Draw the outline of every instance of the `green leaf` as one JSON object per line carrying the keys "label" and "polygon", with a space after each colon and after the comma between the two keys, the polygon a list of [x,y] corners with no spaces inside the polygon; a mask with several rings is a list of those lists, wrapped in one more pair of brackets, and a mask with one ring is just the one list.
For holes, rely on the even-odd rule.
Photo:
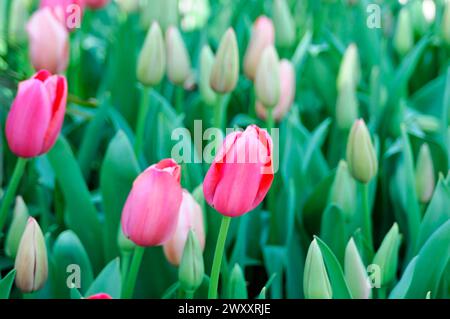
{"label": "green leaf", "polygon": [[106,293],[110,295],[114,299],[119,299],[121,295],[122,284],[122,280],[120,270],[120,265],[119,258],[116,258],[110,262],[100,273],[89,288],[85,295],[86,297],[91,296],[95,294],[102,293]]}
{"label": "green leaf", "polygon": [[279,246],[265,246],[263,249],[263,254],[265,267],[268,275],[271,276],[276,275],[272,282],[271,298],[275,299],[279,299],[283,297],[283,274],[285,265],[285,261],[286,251],[285,247]]}
{"label": "green leaf", "polygon": [[346,235],[345,226],[345,222],[342,210],[337,206],[331,203],[326,209],[322,217],[320,236],[324,242],[328,244],[331,249],[335,254],[338,260],[342,263],[344,259],[345,248],[348,240]]}
{"label": "green leaf", "polygon": [[96,210],[91,200],[91,196],[83,178],[81,171],[66,140],[62,137],[60,137],[53,148],[47,155],[63,194],[66,205],[65,224],[77,234],[87,251],[93,266],[94,272],[99,270],[103,259],[103,240],[100,221]]}
{"label": "green leaf", "polygon": [[0,299],[8,299],[10,294],[11,289],[15,278],[16,270],[14,269],[7,274],[7,276],[0,280]]}
{"label": "green leaf", "polygon": [[77,288],[73,288],[71,289],[70,290],[70,299],[83,299],[83,297],[80,292]]}
{"label": "green leaf", "polygon": [[407,293],[408,290],[412,280],[417,260],[417,256],[410,261],[410,262],[406,268],[401,278],[394,288],[392,290],[389,296],[389,299],[403,299]]}

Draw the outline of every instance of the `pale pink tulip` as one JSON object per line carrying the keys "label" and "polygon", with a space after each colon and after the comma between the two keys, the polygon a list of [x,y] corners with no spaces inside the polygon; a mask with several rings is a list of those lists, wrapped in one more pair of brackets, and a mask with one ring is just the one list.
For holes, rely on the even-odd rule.
{"label": "pale pink tulip", "polygon": [[226,216],[235,217],[242,215],[252,210],[258,206],[266,195],[272,183],[274,175],[273,171],[272,154],[272,141],[270,136],[267,132],[254,125],[250,125],[244,132],[235,132],[228,135],[207,173],[203,185],[204,194],[206,201],[220,213]]}
{"label": "pale pink tulip", "polygon": [[20,83],[16,97],[9,112],[6,123],[6,136],[10,149],[18,156],[27,158],[37,156],[48,152],[55,142],[61,129],[65,114],[67,94],[67,82],[64,76],[52,75],[47,70],[41,70],[30,79]]}
{"label": "pale pink tulip", "polygon": [[47,8],[51,9],[52,12],[58,19],[69,31],[73,31],[75,28],[79,28],[81,25],[81,21],[85,4],[83,0],[41,0],[40,5],[40,9]]}
{"label": "pale pink tulip", "polygon": [[172,235],[175,230],[178,223],[179,210],[182,199],[182,189],[180,183],[180,179],[181,167],[172,159],[165,159],[151,166],[138,176],[134,182],[123,209],[121,222],[124,235],[140,246],[157,246],[166,242]]}
{"label": "pale pink tulip", "polygon": [[272,21],[268,17],[264,16],[260,16],[255,22],[252,29],[252,33],[251,37],[250,42],[247,48],[244,59],[244,71],[249,79],[254,80],[256,72],[262,53],[266,47],[270,46],[274,44],[275,34],[274,27]]}
{"label": "pale pink tulip", "polygon": [[[293,103],[295,97],[296,87],[296,81],[295,70],[291,62],[284,59],[280,61],[280,82],[280,97],[278,103],[272,111],[274,119],[278,121],[282,120],[291,107]],[[256,107],[256,112],[259,118],[266,119],[267,115],[267,111],[261,102],[257,101],[255,105]]]}
{"label": "pale pink tulip", "polygon": [[180,207],[178,225],[173,235],[164,245],[164,253],[169,262],[174,265],[179,265],[182,256],[189,231],[192,229],[197,237],[201,248],[204,249],[205,243],[205,233],[204,228],[203,213],[201,208],[192,195],[187,191],[183,189],[183,199]]}
{"label": "pale pink tulip", "polygon": [[69,36],[67,30],[56,17],[49,8],[45,8],[39,10],[32,15],[27,25],[27,30],[29,37],[29,46],[30,56],[33,67],[37,70],[45,69],[53,73],[59,73],[63,71],[67,68],[69,56]]}

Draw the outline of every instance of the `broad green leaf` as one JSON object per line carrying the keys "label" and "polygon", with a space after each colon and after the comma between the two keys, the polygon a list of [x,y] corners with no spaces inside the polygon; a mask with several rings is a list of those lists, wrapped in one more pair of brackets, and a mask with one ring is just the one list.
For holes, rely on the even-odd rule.
{"label": "broad green leaf", "polygon": [[328,206],[323,214],[322,219],[320,234],[320,236],[325,243],[327,243],[330,248],[334,253],[341,264],[343,263],[346,244],[348,240],[346,235],[345,226],[345,222],[342,210],[337,206],[332,204]]}
{"label": "broad green leaf", "polygon": [[392,290],[389,296],[389,299],[403,299],[407,293],[412,280],[417,260],[417,256],[410,261],[410,262],[404,271],[402,277]]}
{"label": "broad green leaf", "polygon": [[263,246],[263,252],[264,262],[267,274],[270,276],[276,275],[272,282],[272,288],[270,292],[271,299],[278,299],[283,298],[283,281],[282,281],[285,264],[286,249],[282,246]]}
{"label": "broad green leaf", "polygon": [[91,285],[85,294],[86,297],[91,296],[95,294],[102,293],[106,293],[110,295],[114,299],[119,299],[121,294],[122,284],[122,280],[120,270],[119,262],[119,258],[116,258],[109,263],[108,263],[104,269],[100,273]]}
{"label": "broad green leaf", "polygon": [[0,299],[8,299],[10,294],[10,293],[15,277],[16,270],[14,269],[13,269],[2,279],[0,281]]}

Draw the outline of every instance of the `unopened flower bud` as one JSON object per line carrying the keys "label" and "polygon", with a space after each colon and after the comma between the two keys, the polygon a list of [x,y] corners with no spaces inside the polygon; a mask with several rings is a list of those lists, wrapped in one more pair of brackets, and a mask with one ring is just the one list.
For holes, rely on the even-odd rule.
{"label": "unopened flower bud", "polygon": [[223,94],[233,91],[237,83],[239,75],[239,55],[237,42],[235,33],[233,29],[229,28],[221,40],[211,72],[210,84],[214,91]]}
{"label": "unopened flower bud", "polygon": [[345,161],[341,160],[338,165],[334,181],[331,188],[330,195],[330,202],[338,206],[342,211],[344,216],[347,221],[351,220],[356,210],[356,204],[355,200],[356,196],[356,184],[354,180],[350,174],[347,163]]}
{"label": "unopened flower bud", "polygon": [[359,105],[355,89],[351,84],[347,84],[338,90],[338,95],[336,105],[336,123],[339,128],[343,130],[347,130],[351,128],[352,125],[358,117],[358,113]]}
{"label": "unopened flower bud", "polygon": [[29,215],[27,207],[22,198],[23,197],[17,196],[13,216],[10,228],[9,228],[5,242],[5,251],[6,255],[12,258],[16,257],[17,252],[21,238],[26,226]]}
{"label": "unopened flower bud", "polygon": [[296,35],[296,31],[295,22],[287,3],[286,0],[275,0],[273,3],[273,17],[275,28],[275,37],[276,45],[282,47],[291,47],[295,43]]}
{"label": "unopened flower bud", "polygon": [[260,62],[258,66],[256,74],[255,83],[256,95],[259,101],[267,108],[273,108],[279,101],[280,96],[279,69],[279,60],[277,52],[273,46],[269,46],[263,51]]}
{"label": "unopened flower bud", "polygon": [[166,39],[167,61],[167,71],[170,81],[176,85],[182,86],[185,82],[189,76],[191,71],[191,67],[190,58],[186,47],[183,39],[178,29],[174,26],[170,26],[166,32]]}
{"label": "unopened flower bud", "polygon": [[247,287],[245,278],[241,267],[237,264],[236,263],[232,270],[230,276],[228,289],[228,298],[235,299],[247,299],[248,297]]}
{"label": "unopened flower bud", "polygon": [[367,272],[359,253],[354,241],[352,237],[347,245],[345,252],[345,259],[344,263],[345,273],[345,278],[347,283],[353,299],[369,299],[371,296],[371,289]]}
{"label": "unopened flower bud", "polygon": [[386,235],[383,240],[380,247],[376,253],[373,260],[373,264],[377,265],[380,269],[381,273],[381,286],[385,286],[393,283],[395,279],[397,269],[398,261],[398,254],[401,242],[402,237],[399,233],[398,225],[395,223]]}
{"label": "unopened flower bud", "polygon": [[320,248],[315,238],[310,245],[307,253],[304,271],[303,286],[305,298],[310,299],[332,299],[332,291],[331,286]]}
{"label": "unopened flower bud", "polygon": [[356,45],[353,43],[348,46],[345,52],[341,63],[337,80],[337,86],[338,90],[343,90],[344,88],[349,86],[353,88],[356,88],[359,82],[360,78],[360,66],[358,50]]}
{"label": "unopened flower bud", "polygon": [[208,105],[215,105],[217,100],[217,95],[211,87],[210,82],[211,73],[215,58],[213,53],[211,49],[207,44],[202,49],[201,53],[200,64],[200,92],[203,99]]}
{"label": "unopened flower bud", "polygon": [[377,173],[378,167],[378,163],[375,150],[371,140],[370,134],[363,120],[360,119],[356,121],[351,129],[348,139],[347,146],[347,151],[346,153],[348,166],[353,177],[362,183],[368,183]]}
{"label": "unopened flower bud", "polygon": [[48,269],[47,252],[43,235],[41,230],[38,224],[34,218],[30,217],[28,221],[20,242],[15,262],[16,275],[15,279],[16,285],[22,292],[27,293],[38,290],[43,287],[47,279],[48,273]]}
{"label": "unopened flower bud", "polygon": [[450,1],[446,1],[445,6],[444,13],[442,19],[442,25],[441,29],[443,38],[449,47],[450,45]]}
{"label": "unopened flower bud", "polygon": [[148,32],[143,46],[138,58],[137,67],[137,77],[140,82],[147,86],[153,86],[160,83],[164,76],[166,64],[165,46],[161,29],[158,23],[154,22],[151,26]]}
{"label": "unopened flower bud", "polygon": [[396,30],[394,36],[394,47],[399,55],[403,56],[410,51],[414,44],[414,36],[411,21],[410,14],[407,8],[402,8],[399,13],[397,25]]}
{"label": "unopened flower bud", "polygon": [[188,235],[185,245],[179,268],[178,276],[179,278],[180,286],[184,291],[189,292],[195,292],[200,286],[203,280],[204,274],[204,264],[202,252],[202,249],[195,233],[191,230]]}
{"label": "unopened flower bud", "polygon": [[429,147],[427,143],[424,143],[421,147],[419,153],[416,165],[415,173],[415,177],[416,189],[417,195],[421,203],[425,203],[429,202],[432,196],[434,190],[435,182],[433,161]]}

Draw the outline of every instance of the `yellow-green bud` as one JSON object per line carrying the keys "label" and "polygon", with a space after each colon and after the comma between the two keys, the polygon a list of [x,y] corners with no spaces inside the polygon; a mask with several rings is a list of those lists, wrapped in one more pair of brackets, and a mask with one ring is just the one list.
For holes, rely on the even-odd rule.
{"label": "yellow-green bud", "polygon": [[358,117],[358,113],[359,105],[357,97],[355,88],[351,84],[347,84],[338,90],[338,95],[336,105],[336,123],[339,128],[343,130],[347,130],[351,128],[352,125]]}
{"label": "yellow-green bud", "polygon": [[239,75],[239,55],[237,42],[235,33],[233,29],[229,28],[221,40],[211,72],[210,83],[211,86],[215,92],[223,94],[233,91],[237,83]]}
{"label": "yellow-green bud", "polygon": [[201,53],[200,62],[200,80],[199,82],[201,95],[204,101],[209,105],[215,105],[217,101],[217,94],[213,90],[210,85],[210,80],[212,68],[215,58],[213,53],[211,49],[207,44],[202,49]]}
{"label": "yellow-green bud", "polygon": [[355,201],[356,195],[356,185],[355,181],[350,174],[347,163],[345,161],[341,160],[338,165],[334,181],[331,189],[330,196],[330,202],[336,204],[340,208],[343,213],[345,220],[350,221],[356,210],[356,205]]}
{"label": "yellow-green bud", "polygon": [[296,31],[295,22],[287,3],[285,0],[275,0],[273,3],[273,20],[275,28],[275,41],[277,46],[282,47],[291,47],[295,43],[296,37]]}
{"label": "yellow-green bud", "polygon": [[345,252],[344,268],[345,270],[345,278],[351,293],[353,299],[369,299],[371,296],[371,287],[369,283],[369,280],[366,269],[364,265],[354,241],[352,237],[347,245]]}
{"label": "yellow-green bud", "polygon": [[41,230],[38,224],[34,218],[30,217],[28,221],[20,242],[15,262],[16,275],[15,280],[16,285],[22,292],[27,293],[38,290],[43,287],[47,279],[48,273],[48,269],[47,252],[43,235]]}
{"label": "yellow-green bud", "polygon": [[399,55],[403,56],[410,51],[414,44],[414,36],[412,27],[410,14],[407,8],[402,8],[399,13],[397,25],[393,40],[394,42],[394,47]]}
{"label": "yellow-green bud", "polygon": [[235,264],[233,268],[230,276],[228,290],[229,288],[228,294],[228,298],[235,299],[246,299],[248,298],[248,294],[244,274],[241,268],[238,264]]}
{"label": "yellow-green bud", "polygon": [[117,238],[117,242],[119,249],[122,253],[131,253],[135,250],[136,246],[136,244],[124,235],[121,225],[119,225],[119,228]]}
{"label": "yellow-green bud", "polygon": [[323,259],[321,251],[315,238],[310,245],[307,253],[304,271],[303,285],[304,293],[306,299],[332,299],[332,290],[325,265]]}
{"label": "yellow-green bud", "polygon": [[279,60],[277,52],[273,46],[270,46],[265,48],[262,54],[260,62],[257,69],[255,81],[255,86],[257,99],[267,108],[272,108],[276,106],[279,101],[280,95],[280,91]]}
{"label": "yellow-green bud", "polygon": [[10,228],[9,228],[5,242],[5,254],[11,258],[16,258],[17,251],[21,238],[26,226],[29,215],[27,207],[22,198],[23,197],[17,196],[13,216]]}
{"label": "yellow-green bud", "polygon": [[401,242],[402,237],[399,233],[398,225],[395,223],[386,235],[383,240],[380,247],[376,253],[372,263],[380,267],[381,277],[381,286],[385,286],[391,284],[395,279],[397,269],[398,261],[398,254]]}
{"label": "yellow-green bud", "polygon": [[441,29],[443,38],[446,43],[450,46],[450,1],[446,1],[445,6],[444,13],[442,19],[442,25]]}
{"label": "yellow-green bud", "polygon": [[358,50],[356,45],[353,43],[349,45],[344,54],[340,67],[337,80],[337,89],[342,90],[347,87],[356,88],[359,82],[360,78],[360,66]]}
{"label": "yellow-green bud", "polygon": [[190,230],[185,245],[180,264],[179,269],[178,275],[181,289],[187,292],[195,292],[200,286],[203,280],[204,274],[204,264],[201,246],[198,241],[197,237],[192,230]]}
{"label": "yellow-green bud", "polygon": [[137,79],[143,84],[147,86],[153,86],[160,83],[164,76],[166,65],[166,57],[163,37],[161,29],[158,23],[154,21],[149,30],[138,58],[137,67]]}
{"label": "yellow-green bud", "polygon": [[190,74],[191,70],[191,66],[189,54],[186,47],[183,39],[178,29],[174,26],[170,26],[166,32],[166,39],[167,61],[167,71],[170,81],[176,85],[182,86],[188,78]]}
{"label": "yellow-green bud", "polygon": [[435,184],[434,168],[431,153],[428,144],[424,143],[421,147],[419,153],[416,165],[415,174],[415,179],[416,189],[417,195],[421,203],[425,203],[429,202],[432,196],[434,190]]}
{"label": "yellow-green bud", "polygon": [[346,156],[349,169],[354,178],[362,183],[367,183],[377,174],[378,164],[376,153],[371,140],[370,134],[363,120],[361,119],[356,121],[351,129],[348,139]]}

